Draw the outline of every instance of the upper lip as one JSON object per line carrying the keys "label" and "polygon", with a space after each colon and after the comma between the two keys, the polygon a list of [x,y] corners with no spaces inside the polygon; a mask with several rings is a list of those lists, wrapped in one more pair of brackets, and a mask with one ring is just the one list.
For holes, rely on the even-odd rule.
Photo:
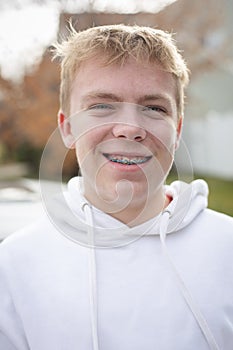
{"label": "upper lip", "polygon": [[150,154],[145,154],[147,155],[143,154],[137,153],[119,152],[103,152],[103,155],[106,156],[115,156],[122,157],[133,158],[137,157],[144,158],[152,157],[152,155]]}

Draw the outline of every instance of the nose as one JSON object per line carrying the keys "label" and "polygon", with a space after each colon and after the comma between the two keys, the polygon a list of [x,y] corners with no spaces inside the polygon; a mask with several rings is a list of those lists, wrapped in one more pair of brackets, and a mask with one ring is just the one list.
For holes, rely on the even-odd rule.
{"label": "nose", "polygon": [[119,123],[115,124],[112,130],[114,137],[119,138],[124,138],[132,141],[136,141],[139,142],[145,139],[146,135],[146,130],[136,125],[128,124]]}
{"label": "nose", "polygon": [[112,132],[115,138],[122,138],[130,140],[139,142],[144,140],[146,137],[147,133],[145,129],[140,125],[141,116],[138,112],[139,110],[137,105],[130,103],[121,103],[119,108],[118,109],[117,121],[114,125],[112,129]]}

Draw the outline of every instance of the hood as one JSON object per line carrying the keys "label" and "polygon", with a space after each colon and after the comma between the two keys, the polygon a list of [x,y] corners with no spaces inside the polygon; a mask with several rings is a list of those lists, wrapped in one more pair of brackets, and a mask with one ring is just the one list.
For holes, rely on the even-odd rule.
{"label": "hood", "polygon": [[144,235],[160,235],[161,227],[161,220],[165,213],[167,213],[166,226],[165,230],[167,235],[178,231],[191,223],[202,210],[207,207],[208,187],[205,181],[201,180],[196,180],[189,184],[180,181],[176,181],[171,184],[164,187],[165,192],[172,200],[165,210],[155,217],[140,225],[133,227],[129,227],[111,216],[103,212],[89,203],[83,195],[83,182],[81,177],[74,177],[68,183],[67,192],[60,194],[51,201],[44,198],[44,202],[46,210],[51,221],[62,234],[79,244],[89,246],[90,243],[87,236],[88,229],[92,228],[95,232],[95,247],[110,248],[123,245],[128,244]]}

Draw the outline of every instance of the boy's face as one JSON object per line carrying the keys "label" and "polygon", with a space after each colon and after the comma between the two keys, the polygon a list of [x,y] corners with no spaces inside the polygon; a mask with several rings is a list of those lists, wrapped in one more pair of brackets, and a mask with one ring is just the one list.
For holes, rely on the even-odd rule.
{"label": "boy's face", "polygon": [[70,109],[71,118],[64,118],[60,113],[60,125],[64,140],[71,147],[75,147],[78,161],[84,181],[84,193],[88,200],[98,207],[100,201],[106,202],[106,208],[123,206],[127,203],[134,205],[156,196],[162,185],[172,164],[177,141],[181,127],[181,119],[177,116],[176,93],[175,81],[172,75],[162,70],[159,65],[147,63],[143,65],[131,59],[122,66],[117,65],[103,66],[101,60],[89,60],[83,64],[74,80],[71,94]]}

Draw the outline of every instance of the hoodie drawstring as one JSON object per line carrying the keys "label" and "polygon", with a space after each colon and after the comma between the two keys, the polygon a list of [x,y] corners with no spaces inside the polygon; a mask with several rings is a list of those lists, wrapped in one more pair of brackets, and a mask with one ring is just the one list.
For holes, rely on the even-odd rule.
{"label": "hoodie drawstring", "polygon": [[159,233],[163,251],[166,257],[178,282],[179,287],[184,298],[187,304],[194,316],[201,330],[204,335],[209,346],[211,350],[220,350],[208,325],[204,317],[187,288],[184,282],[174,264],[170,255],[165,241],[166,237],[167,230],[171,213],[169,210],[165,209],[162,213],[159,228]]}
{"label": "hoodie drawstring", "polygon": [[93,220],[91,207],[88,203],[84,203],[82,207],[85,214],[87,226],[88,235],[89,253],[88,259],[89,265],[89,279],[90,289],[89,293],[90,301],[91,323],[92,336],[93,350],[99,350],[98,331],[97,314],[98,316],[97,303],[97,288],[96,267],[95,244],[94,239]]}

